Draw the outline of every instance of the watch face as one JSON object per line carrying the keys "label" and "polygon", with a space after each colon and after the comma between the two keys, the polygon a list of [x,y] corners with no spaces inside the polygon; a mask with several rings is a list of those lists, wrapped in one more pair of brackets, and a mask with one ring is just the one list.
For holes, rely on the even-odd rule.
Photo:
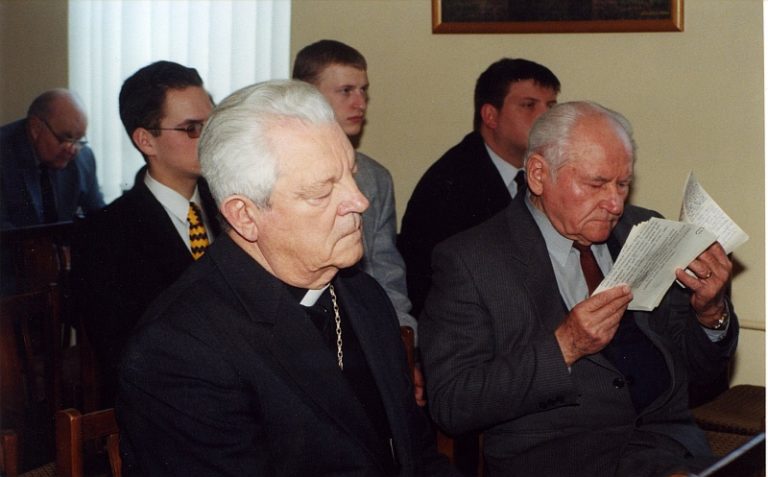
{"label": "watch face", "polygon": [[729,317],[729,314],[727,310],[725,310],[713,328],[715,330],[719,330],[725,327]]}

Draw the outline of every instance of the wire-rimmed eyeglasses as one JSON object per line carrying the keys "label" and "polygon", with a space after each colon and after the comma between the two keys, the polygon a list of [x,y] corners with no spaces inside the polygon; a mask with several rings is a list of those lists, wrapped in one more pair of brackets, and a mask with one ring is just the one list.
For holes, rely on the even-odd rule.
{"label": "wire-rimmed eyeglasses", "polygon": [[147,128],[148,130],[153,131],[176,131],[185,132],[189,138],[194,139],[200,137],[204,124],[203,122],[191,122],[185,126],[181,127],[167,128]]}
{"label": "wire-rimmed eyeglasses", "polygon": [[37,117],[46,126],[49,131],[59,143],[61,145],[66,144],[72,146],[77,149],[81,149],[87,145],[88,143],[87,139],[84,136],[78,139],[74,139],[63,136],[54,131],[50,124],[42,117]]}

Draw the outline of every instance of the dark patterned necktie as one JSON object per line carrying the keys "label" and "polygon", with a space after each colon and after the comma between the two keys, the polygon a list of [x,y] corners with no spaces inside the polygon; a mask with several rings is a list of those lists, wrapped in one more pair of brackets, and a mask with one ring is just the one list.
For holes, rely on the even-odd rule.
{"label": "dark patterned necktie", "polygon": [[603,280],[604,276],[597,262],[589,245],[585,246],[574,242],[572,246],[579,251],[581,268],[588,287],[588,291],[590,296]]}
{"label": "dark patterned necktie", "polygon": [[40,164],[40,182],[43,212],[43,223],[53,223],[58,221],[58,214],[56,206],[53,188],[49,172],[49,168],[43,164]]}
{"label": "dark patterned necktie", "polygon": [[203,256],[209,244],[209,241],[205,227],[201,219],[202,216],[198,206],[191,201],[188,212],[189,233],[191,252],[194,259],[197,260]]}
{"label": "dark patterned necktie", "polygon": [[524,194],[527,187],[527,182],[525,178],[525,172],[522,168],[521,170],[519,170],[514,179],[514,180],[517,185],[517,192],[515,197],[521,196],[519,195]]}

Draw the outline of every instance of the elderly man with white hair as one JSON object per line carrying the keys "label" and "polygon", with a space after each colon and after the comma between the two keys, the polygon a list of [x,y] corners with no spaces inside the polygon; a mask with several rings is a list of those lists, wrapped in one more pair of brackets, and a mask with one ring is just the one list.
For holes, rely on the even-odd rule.
{"label": "elderly man with white hair", "polygon": [[593,294],[593,290],[610,270],[633,225],[659,215],[651,210],[625,204],[634,174],[635,147],[629,122],[620,114],[588,101],[556,105],[538,119],[531,130],[525,164],[528,189],[495,217],[440,244],[433,255],[434,279],[420,322],[423,361],[432,416],[448,432],[482,431],[487,476],[670,476],[699,470],[713,459],[703,432],[696,426],[688,409],[688,383],[706,384],[722,375],[737,344],[738,326],[727,292],[732,266],[722,247],[716,242],[689,264],[690,275],[678,269],[677,278],[686,288],[673,284],[653,312],[627,310],[633,294],[626,284]]}
{"label": "elderly man with white hair", "polygon": [[353,180],[355,153],[329,105],[314,87],[294,80],[261,83],[235,92],[217,107],[204,128],[198,149],[202,168],[228,230],[147,312],[122,361],[117,409],[126,474],[195,476],[456,475],[446,460],[436,453],[434,436],[424,414],[416,407],[395,311],[381,286],[371,277],[353,267],[362,255],[361,214],[369,204]]}

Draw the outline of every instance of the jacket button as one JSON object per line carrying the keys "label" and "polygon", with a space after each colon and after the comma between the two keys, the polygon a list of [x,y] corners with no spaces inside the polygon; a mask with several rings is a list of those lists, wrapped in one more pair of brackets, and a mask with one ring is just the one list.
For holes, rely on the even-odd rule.
{"label": "jacket button", "polygon": [[624,379],[620,378],[616,378],[615,380],[614,378],[613,384],[615,388],[620,389],[624,387],[625,383]]}

